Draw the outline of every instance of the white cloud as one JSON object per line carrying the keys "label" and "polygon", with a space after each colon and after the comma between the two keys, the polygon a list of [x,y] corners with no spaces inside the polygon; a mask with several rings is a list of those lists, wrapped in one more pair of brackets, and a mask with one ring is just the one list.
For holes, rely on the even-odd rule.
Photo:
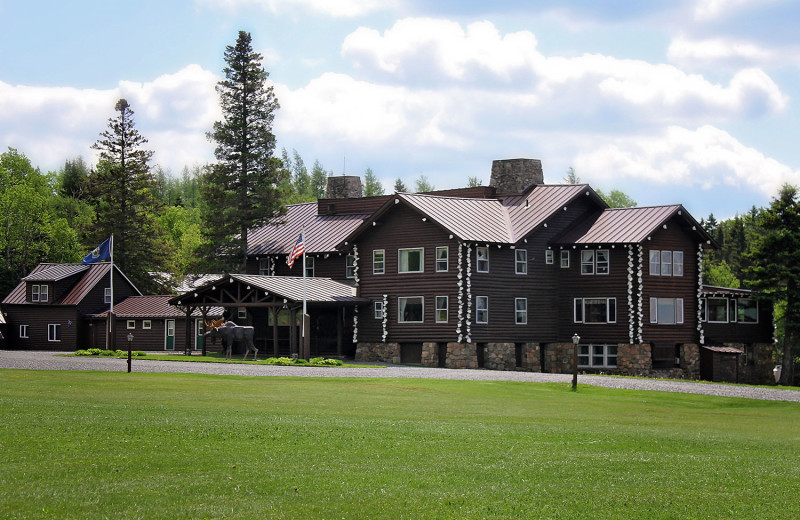
{"label": "white cloud", "polygon": [[104,90],[82,89],[62,87],[33,87],[21,85],[15,86],[0,82],[0,146],[17,148],[45,170],[59,168],[65,160],[80,155],[91,161],[95,161],[96,153],[89,148],[107,127],[107,120],[115,116],[114,105],[119,98],[126,97],[134,111],[135,126],[149,142],[147,148],[156,151],[155,162],[178,172],[184,165],[209,160],[213,147],[205,140],[205,133],[220,116],[216,93],[214,89],[217,79],[213,74],[196,65],[190,65],[174,74],[163,75],[150,82],[141,83],[121,81],[116,89]]}
{"label": "white cloud", "polygon": [[594,143],[588,151],[579,153],[575,162],[575,169],[580,172],[591,172],[592,178],[620,183],[626,178],[642,180],[655,185],[667,185],[671,187],[698,188],[708,191],[725,185],[773,196],[784,183],[798,184],[800,180],[800,171],[794,170],[757,150],[746,146],[726,132],[712,126],[704,125],[694,130],[673,126],[656,135],[646,136],[625,136]]}
{"label": "white cloud", "polygon": [[675,63],[686,65],[693,65],[697,64],[704,65],[719,63],[730,63],[735,65],[743,63],[762,63],[772,61],[775,57],[775,52],[760,47],[754,43],[724,38],[712,38],[700,40],[690,40],[683,36],[677,36],[670,44],[668,50],[668,58]]}
{"label": "white cloud", "polygon": [[446,85],[454,88],[516,92],[520,96],[536,96],[538,105],[546,112],[552,109],[601,114],[611,110],[631,119],[652,118],[673,122],[681,119],[693,121],[715,117],[755,116],[782,111],[788,100],[767,74],[757,69],[748,69],[737,72],[727,85],[714,84],[700,75],[687,73],[673,66],[592,54],[575,57],[545,56],[538,50],[535,35],[526,31],[503,35],[489,22],[472,23],[464,29],[454,21],[424,18],[402,19],[382,34],[375,30],[362,27],[350,34],[342,44],[342,54],[364,73],[378,80],[430,88]]}
{"label": "white cloud", "polygon": [[702,22],[711,21],[729,16],[732,14],[749,7],[763,7],[764,4],[774,2],[777,0],[696,0],[694,11],[694,19]]}
{"label": "white cloud", "polygon": [[201,4],[231,10],[237,10],[244,7],[255,6],[276,14],[290,13],[297,11],[303,11],[322,14],[327,16],[347,18],[363,16],[376,11],[391,9],[398,3],[394,0],[195,0]]}

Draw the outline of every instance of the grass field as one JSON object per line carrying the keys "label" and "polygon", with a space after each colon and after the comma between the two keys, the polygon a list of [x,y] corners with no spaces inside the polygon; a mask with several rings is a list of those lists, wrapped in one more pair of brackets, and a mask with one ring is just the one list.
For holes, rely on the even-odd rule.
{"label": "grass field", "polygon": [[583,386],[574,394],[567,384],[448,381],[444,380],[233,377],[203,375],[1,370],[0,383],[0,518],[384,518],[388,519],[457,518],[727,518],[800,519],[800,408],[797,404],[679,394],[612,390]]}

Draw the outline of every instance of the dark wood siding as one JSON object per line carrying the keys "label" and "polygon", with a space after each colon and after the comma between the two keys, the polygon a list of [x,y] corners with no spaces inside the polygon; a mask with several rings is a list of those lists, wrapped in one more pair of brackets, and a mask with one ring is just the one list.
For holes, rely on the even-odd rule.
{"label": "dark wood siding", "polygon": [[[20,349],[72,351],[79,348],[79,338],[83,340],[82,329],[83,325],[74,307],[68,306],[50,306],[30,304],[23,305],[10,305],[6,307],[8,327],[8,347]],[[59,324],[61,331],[61,340],[56,342],[48,341],[48,324]],[[28,338],[19,338],[19,332],[20,325],[28,325]]]}
{"label": "dark wood siding", "polygon": [[[346,280],[346,257],[344,253],[335,252],[337,253],[313,254],[309,254],[314,260],[314,276],[329,278],[342,281]],[[297,259],[291,269],[286,263],[286,255],[280,255],[275,257],[275,276],[291,276],[302,277],[303,273],[301,268],[302,264],[301,260]],[[246,266],[246,274],[259,274],[259,261],[254,257],[248,259]]]}
{"label": "dark wood siding", "polygon": [[[105,288],[110,287],[109,277],[107,274],[99,281],[77,305],[78,310],[82,315],[98,313],[108,310],[109,306],[104,300],[105,296]],[[115,273],[114,280],[114,300],[115,304],[120,302],[130,296],[138,295],[131,284],[122,276],[118,273]]]}
{"label": "dark wood siding", "polygon": [[774,331],[772,307],[770,303],[766,301],[759,301],[759,319],[758,323],[715,323],[705,322],[702,324],[705,338],[705,344],[722,343],[730,342],[733,343],[772,343]]}

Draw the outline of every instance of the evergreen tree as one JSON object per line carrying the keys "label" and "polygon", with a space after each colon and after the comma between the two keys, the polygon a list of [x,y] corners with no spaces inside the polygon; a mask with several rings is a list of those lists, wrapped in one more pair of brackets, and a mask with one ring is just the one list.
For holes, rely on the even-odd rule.
{"label": "evergreen tree", "polygon": [[153,193],[157,184],[148,163],[154,152],[141,148],[148,142],[135,128],[132,109],[125,99],[120,99],[114,106],[119,115],[108,120],[108,129],[102,132],[99,139],[92,147],[100,151],[99,163],[89,177],[90,192],[96,215],[94,231],[88,238],[87,251],[114,234],[114,262],[142,292],[149,292],[158,288],[148,272],[169,270],[169,255],[162,233],[156,223],[156,216],[161,206]]}
{"label": "evergreen tree", "polygon": [[483,180],[476,176],[472,176],[468,177],[468,187],[477,187],[482,186],[483,182]]}
{"label": "evergreen tree", "polygon": [[570,166],[567,171],[565,176],[563,180],[567,184],[581,184],[581,179],[576,173],[574,168]]}
{"label": "evergreen tree", "polygon": [[397,193],[403,193],[408,192],[408,190],[401,178],[397,178],[395,181],[394,186],[394,192]]}
{"label": "evergreen tree", "polygon": [[329,175],[332,175],[332,172],[326,172],[319,160],[315,160],[312,170],[311,177],[311,184],[314,199],[324,198],[326,193],[327,185],[327,179]]}
{"label": "evergreen tree", "polygon": [[279,107],[271,86],[267,85],[268,74],[262,66],[262,55],[253,51],[251,34],[240,30],[235,45],[226,47],[225,54],[224,79],[217,84],[216,90],[220,97],[223,120],[215,122],[209,137],[216,143],[215,154],[217,161],[203,178],[202,192],[206,207],[205,218],[206,225],[205,232],[215,252],[205,256],[218,260],[217,267],[232,271],[241,270],[245,263],[248,244],[248,230],[264,224],[273,217],[284,212],[280,186],[285,175],[280,159],[273,157],[275,142],[272,128],[275,112]]}
{"label": "evergreen tree", "polygon": [[416,188],[416,193],[430,192],[435,190],[435,185],[431,184],[426,176],[421,174],[415,182]]}
{"label": "evergreen tree", "polygon": [[364,196],[370,197],[384,195],[384,189],[380,181],[377,177],[373,172],[371,168],[368,167],[365,171],[364,178]]}
{"label": "evergreen tree", "polygon": [[778,327],[783,328],[783,368],[780,382],[784,385],[792,384],[793,376],[793,348],[800,338],[800,204],[797,187],[784,185],[769,207],[760,214],[758,222],[764,234],[756,238],[752,253],[746,254],[745,258],[749,265],[746,271],[752,287],[776,301],[783,304],[784,315],[782,320],[776,320]]}
{"label": "evergreen tree", "polygon": [[83,198],[87,190],[88,169],[82,157],[78,156],[74,161],[66,160],[63,168],[59,176],[59,194],[65,197],[70,197],[75,199],[79,199]]}

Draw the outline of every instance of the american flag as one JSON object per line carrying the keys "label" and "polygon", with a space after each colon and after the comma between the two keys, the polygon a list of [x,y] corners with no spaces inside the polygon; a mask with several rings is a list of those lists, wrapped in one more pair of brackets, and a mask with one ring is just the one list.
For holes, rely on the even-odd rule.
{"label": "american flag", "polygon": [[287,263],[290,268],[293,266],[295,259],[303,255],[304,251],[303,233],[301,232],[297,240],[297,241],[287,259]]}

